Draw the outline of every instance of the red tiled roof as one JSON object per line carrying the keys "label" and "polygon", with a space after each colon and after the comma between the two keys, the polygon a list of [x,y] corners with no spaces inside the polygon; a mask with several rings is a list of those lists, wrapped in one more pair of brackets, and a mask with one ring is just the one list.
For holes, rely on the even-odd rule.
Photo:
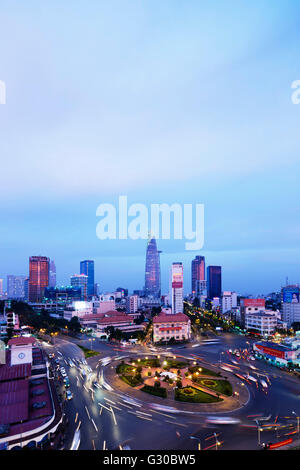
{"label": "red tiled roof", "polygon": [[29,377],[31,374],[31,366],[30,362],[25,364],[21,364],[15,365],[12,366],[8,364],[0,365],[0,382],[6,381],[23,378]]}
{"label": "red tiled roof", "polygon": [[32,344],[36,343],[36,339],[32,337],[27,337],[20,336],[20,337],[12,338],[8,341],[8,345],[10,346],[13,345],[23,345]]}
{"label": "red tiled roof", "polygon": [[28,397],[29,393],[28,388],[28,380],[17,380],[19,381],[7,382],[0,384],[0,424],[8,424],[20,422],[28,419],[28,415],[29,411],[28,406]]}
{"label": "red tiled roof", "polygon": [[104,324],[109,323],[107,324],[113,323],[128,322],[132,322],[132,318],[131,318],[127,316],[117,316],[113,317],[105,317],[100,320],[97,321],[98,324]]}
{"label": "red tiled roof", "polygon": [[167,323],[174,322],[182,322],[187,323],[189,320],[188,316],[182,313],[172,314],[161,313],[153,318],[153,323],[162,323],[169,322]]}

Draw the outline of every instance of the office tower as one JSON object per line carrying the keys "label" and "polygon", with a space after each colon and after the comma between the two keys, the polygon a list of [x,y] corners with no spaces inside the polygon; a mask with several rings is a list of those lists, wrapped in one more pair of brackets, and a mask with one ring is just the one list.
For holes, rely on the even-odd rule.
{"label": "office tower", "polygon": [[80,287],[81,289],[81,299],[86,301],[87,297],[88,277],[88,276],[84,274],[76,274],[72,276],[71,277],[71,286],[74,287]]}
{"label": "office tower", "polygon": [[24,300],[27,301],[29,300],[29,278],[26,278],[24,281]]}
{"label": "office tower", "polygon": [[29,302],[41,302],[44,296],[44,292],[45,288],[49,285],[49,258],[41,256],[32,256],[29,260]]}
{"label": "office tower", "polygon": [[3,294],[3,279],[0,279],[0,296],[4,295]]}
{"label": "office tower", "polygon": [[7,294],[8,298],[13,299],[24,299],[25,297],[25,281],[26,277],[24,276],[20,276],[8,275],[7,278]]}
{"label": "office tower", "polygon": [[157,249],[156,241],[154,237],[150,237],[148,241],[147,249],[146,253],[145,276],[145,285],[144,292],[146,296],[151,296],[156,298],[160,298],[161,292],[160,262],[160,253]]}
{"label": "office tower", "polygon": [[87,296],[91,298],[94,294],[95,285],[94,278],[94,261],[90,260],[85,260],[81,262],[80,263],[80,274],[86,275],[88,277],[87,286]]}
{"label": "office tower", "polygon": [[95,296],[99,296],[100,294],[100,285],[99,283],[95,283],[94,286],[94,294]]}
{"label": "office tower", "polygon": [[300,322],[300,289],[298,285],[287,285],[281,289],[281,300],[282,302],[281,307],[282,319],[287,325],[289,329],[293,323]]}
{"label": "office tower", "polygon": [[205,257],[203,256],[196,256],[194,260],[192,260],[191,267],[191,281],[192,295],[196,295],[199,290],[200,282],[198,281],[205,281]]}
{"label": "office tower", "polygon": [[219,266],[209,266],[207,269],[207,285],[208,297],[211,301],[214,297],[221,297],[222,289],[221,271],[221,267]]}
{"label": "office tower", "polygon": [[50,261],[49,274],[49,287],[56,287],[56,266],[54,261],[52,260]]}
{"label": "office tower", "polygon": [[171,299],[172,313],[174,314],[179,313],[183,313],[183,266],[181,262],[173,263],[171,269],[171,286],[170,291]]}

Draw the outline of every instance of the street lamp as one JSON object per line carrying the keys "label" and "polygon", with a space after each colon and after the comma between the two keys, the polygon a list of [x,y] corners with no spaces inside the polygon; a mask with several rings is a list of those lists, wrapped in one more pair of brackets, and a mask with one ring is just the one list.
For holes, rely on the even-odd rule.
{"label": "street lamp", "polygon": [[225,353],[223,350],[221,353],[220,351],[219,358],[219,363],[221,363],[221,358],[222,354],[226,354]]}
{"label": "street lamp", "polygon": [[218,440],[217,438],[217,434],[215,432],[214,434],[216,441],[216,450],[218,450],[218,446],[222,445],[221,444]]}
{"label": "street lamp", "polygon": [[255,420],[257,425],[258,435],[258,445],[261,446],[260,434],[263,430],[260,426],[259,421],[257,420]]}
{"label": "street lamp", "polygon": [[200,438],[198,438],[194,436],[190,436],[190,439],[198,440],[198,449],[200,452],[201,448],[201,443]]}
{"label": "street lamp", "polygon": [[292,415],[293,414],[296,416],[297,420],[297,432],[299,436],[300,427],[299,422],[300,418],[296,413],[295,411],[292,411]]}

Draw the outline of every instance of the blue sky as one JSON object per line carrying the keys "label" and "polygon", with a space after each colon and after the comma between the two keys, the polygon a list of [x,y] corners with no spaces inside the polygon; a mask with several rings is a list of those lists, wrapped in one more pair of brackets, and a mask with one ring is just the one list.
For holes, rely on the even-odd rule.
{"label": "blue sky", "polygon": [[118,287],[143,288],[146,241],[101,241],[96,238],[96,207],[103,202],[116,202],[120,194],[126,194],[130,203],[205,203],[205,243],[201,253],[185,252],[184,241],[160,241],[163,291],[168,290],[168,270],[172,261],[184,261],[186,292],[190,287],[190,261],[197,254],[205,254],[207,263],[223,265],[223,287],[244,293],[267,293],[280,288],[287,275],[292,282],[299,281],[300,234],[299,201],[300,142],[299,137],[300,107],[291,103],[291,83],[300,78],[299,61],[300,34],[299,29],[300,6],[298,0],[266,1],[144,1],[130,0],[51,2],[10,0],[1,2],[0,50],[1,54],[0,79],[6,82],[8,103],[0,106],[0,169],[1,173],[0,278],[10,274],[27,274],[29,255],[41,254],[56,259],[58,283],[67,283],[71,274],[78,271],[80,259],[92,258],[96,260],[96,279],[105,291]]}

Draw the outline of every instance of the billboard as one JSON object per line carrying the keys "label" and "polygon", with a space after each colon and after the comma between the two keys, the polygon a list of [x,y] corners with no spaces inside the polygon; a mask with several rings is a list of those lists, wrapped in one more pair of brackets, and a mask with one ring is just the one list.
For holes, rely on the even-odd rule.
{"label": "billboard", "polygon": [[284,288],[283,289],[283,302],[286,303],[299,303],[299,288],[297,287],[286,287]]}
{"label": "billboard", "polygon": [[250,299],[244,298],[246,299],[241,299],[241,304],[245,307],[260,307],[264,308],[265,306],[265,299]]}

